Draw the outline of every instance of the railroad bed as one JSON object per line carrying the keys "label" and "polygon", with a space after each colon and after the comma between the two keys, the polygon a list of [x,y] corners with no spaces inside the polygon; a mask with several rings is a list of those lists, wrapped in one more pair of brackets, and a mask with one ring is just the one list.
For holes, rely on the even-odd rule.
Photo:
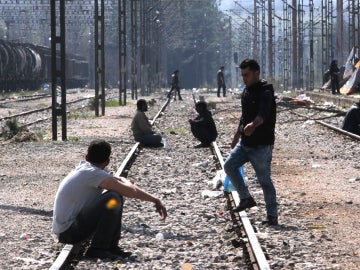
{"label": "railroad bed", "polygon": [[[355,269],[359,265],[360,245],[359,225],[360,181],[358,155],[360,148],[358,142],[312,123],[293,121],[297,116],[284,111],[278,114],[277,135],[273,161],[273,178],[277,189],[280,206],[280,226],[267,227],[260,224],[265,217],[263,198],[251,167],[245,165],[245,171],[258,206],[247,213],[253,222],[272,269]],[[142,186],[160,196],[168,208],[169,218],[161,223],[151,204],[127,199],[124,210],[122,247],[137,254],[135,259],[119,263],[88,260],[82,260],[77,264],[76,269],[113,269],[117,267],[127,269],[180,269],[184,263],[190,263],[197,269],[244,269],[241,250],[234,247],[239,239],[235,233],[228,213],[224,208],[226,200],[223,196],[215,198],[203,198],[202,191],[212,189],[210,182],[216,174],[216,162],[210,149],[193,149],[197,143],[189,132],[188,118],[194,116],[192,96],[184,94],[184,101],[171,102],[162,118],[158,119],[155,127],[167,140],[168,146],[163,149],[143,149],[130,170],[129,176]],[[115,172],[134,143],[128,129],[136,106],[107,109],[107,116],[96,119],[83,119],[69,120],[69,136],[77,136],[81,142],[53,142],[6,144],[1,147],[0,192],[0,212],[2,223],[0,234],[0,265],[6,269],[45,269],[49,267],[63,246],[54,242],[50,234],[52,202],[59,182],[83,156],[89,141],[97,137],[108,139],[113,147],[110,169]],[[231,98],[220,99],[205,96],[205,100],[217,103],[213,114],[219,133],[218,145],[225,158],[230,150],[229,144],[238,123],[239,111],[239,100]],[[151,119],[163,103],[159,100],[147,113]],[[157,241],[155,237],[160,231],[164,236],[164,240]],[[27,240],[19,238],[23,233],[27,234]]]}

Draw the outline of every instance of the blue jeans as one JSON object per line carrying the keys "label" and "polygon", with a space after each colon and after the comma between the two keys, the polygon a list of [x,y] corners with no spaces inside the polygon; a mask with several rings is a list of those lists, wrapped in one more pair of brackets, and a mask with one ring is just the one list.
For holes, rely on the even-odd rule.
{"label": "blue jeans", "polygon": [[248,147],[239,142],[231,152],[224,165],[225,172],[238,192],[241,199],[249,198],[251,196],[247,187],[238,169],[247,162],[250,162],[255,171],[258,180],[263,190],[264,198],[266,205],[267,216],[278,216],[277,202],[276,197],[276,191],[271,178],[271,165],[273,145],[267,145],[256,147]]}

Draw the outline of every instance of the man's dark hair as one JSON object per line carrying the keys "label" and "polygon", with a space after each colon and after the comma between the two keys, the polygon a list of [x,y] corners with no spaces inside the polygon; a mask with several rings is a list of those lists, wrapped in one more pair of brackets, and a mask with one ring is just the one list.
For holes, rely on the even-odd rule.
{"label": "man's dark hair", "polygon": [[198,101],[195,105],[196,108],[202,108],[204,110],[208,109],[207,108],[207,103],[204,101]]}
{"label": "man's dark hair", "polygon": [[249,68],[249,70],[254,71],[260,71],[260,67],[256,60],[250,59],[246,59],[242,61],[240,65],[239,64],[240,69],[244,69]]}
{"label": "man's dark hair", "polygon": [[142,99],[139,99],[137,102],[137,108],[138,110],[142,110],[143,106],[146,105],[146,100]]}
{"label": "man's dark hair", "polygon": [[87,151],[88,161],[95,164],[100,164],[109,160],[111,152],[111,147],[109,143],[104,140],[95,140],[90,143],[90,144]]}

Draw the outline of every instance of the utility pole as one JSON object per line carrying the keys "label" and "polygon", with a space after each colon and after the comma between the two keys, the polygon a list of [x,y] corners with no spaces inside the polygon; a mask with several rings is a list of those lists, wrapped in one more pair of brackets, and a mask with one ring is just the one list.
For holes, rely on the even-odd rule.
{"label": "utility pole", "polygon": [[[95,6],[94,10],[95,12],[94,18],[95,16],[95,32],[94,36],[95,40],[95,60],[94,58],[95,66],[95,115],[99,117],[99,98],[101,102],[102,115],[105,115],[105,37],[104,33],[105,29],[105,19],[104,21],[105,14],[105,10],[104,12],[105,7],[104,0],[99,0],[101,1],[100,5],[100,16],[99,13],[99,5],[98,0],[94,1]],[[99,95],[99,86],[101,89],[101,95]],[[100,40],[99,37],[99,31],[100,33]]]}
{"label": "utility pole", "polygon": [[313,0],[309,0],[309,44],[310,48],[309,71],[309,90],[313,90],[314,88],[314,42],[314,4]]}
{"label": "utility pole", "polygon": [[303,0],[299,0],[297,11],[298,17],[298,52],[297,50],[298,58],[298,81],[297,86],[300,88],[304,88],[304,52],[305,54],[304,47],[304,19]]}
{"label": "utility pole", "polygon": [[131,3],[131,49],[132,47],[131,54],[131,96],[132,100],[137,99],[137,71],[138,49],[137,51],[138,43],[138,38],[137,40],[138,32],[138,0],[131,0],[130,5]]}
{"label": "utility pole", "polygon": [[253,58],[258,61],[259,60],[258,57],[259,57],[258,52],[258,15],[257,0],[254,0],[254,23],[253,44]]}
{"label": "utility pole", "polygon": [[292,0],[292,8],[291,6],[292,12],[292,88],[295,89],[298,87],[298,43],[297,38],[298,38],[297,13],[297,9],[296,11],[297,4],[297,0]]}
{"label": "utility pole", "polygon": [[343,32],[344,27],[343,22],[343,0],[337,0],[336,3],[337,6],[336,11],[337,9],[336,16],[336,58],[338,59],[339,63],[344,63],[344,59],[343,52],[344,48],[343,47],[343,43],[344,39]]}
{"label": "utility pole", "polygon": [[119,42],[119,105],[126,105],[126,85],[127,87],[126,80],[126,0],[118,0],[118,20]]}
{"label": "utility pole", "polygon": [[274,4],[274,0],[268,0],[268,43],[267,41],[268,47],[268,53],[269,59],[268,63],[269,79],[272,81],[274,78],[274,62],[275,64],[274,57],[274,45],[273,47],[274,41],[274,34],[273,30],[274,26],[273,24],[274,18],[274,9],[273,11]]}
{"label": "utility pole", "polygon": [[[52,90],[52,138],[55,142],[57,139],[57,116],[61,116],[62,122],[62,139],[63,141],[67,140],[66,105],[66,88],[65,81],[66,77],[65,52],[65,1],[61,1],[51,0],[50,4],[51,6],[51,61],[52,63],[51,68]],[[61,87],[61,104],[58,108],[57,101],[57,89],[58,81]],[[57,66],[57,43],[60,47],[60,67]],[[57,33],[57,21],[59,24],[60,33]],[[58,22],[56,14],[60,15]]]}

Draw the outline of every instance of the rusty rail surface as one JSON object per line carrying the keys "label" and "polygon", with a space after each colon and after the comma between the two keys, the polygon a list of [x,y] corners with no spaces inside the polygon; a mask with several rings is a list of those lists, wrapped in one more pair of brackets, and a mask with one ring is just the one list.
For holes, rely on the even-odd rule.
{"label": "rusty rail surface", "polygon": [[[249,243],[249,251],[251,263],[252,267],[258,269],[262,270],[266,270],[270,269],[270,267],[263,251],[252,226],[250,221],[245,211],[242,211],[238,214],[241,222],[245,233],[248,239]],[[212,145],[213,151],[214,151],[222,169],[224,169],[224,159],[218,146],[216,142],[213,142]],[[234,203],[234,205],[238,205],[240,203],[240,199],[237,191],[233,191],[228,194],[230,198]]]}

